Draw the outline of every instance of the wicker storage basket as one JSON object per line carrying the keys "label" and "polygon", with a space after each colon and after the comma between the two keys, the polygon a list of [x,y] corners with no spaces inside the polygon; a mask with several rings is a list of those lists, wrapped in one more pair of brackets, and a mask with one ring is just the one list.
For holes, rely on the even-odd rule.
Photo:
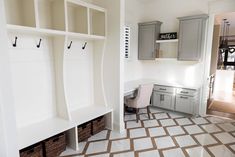
{"label": "wicker storage basket", "polygon": [[105,118],[106,117],[102,116],[98,118],[97,118],[92,121],[92,133],[93,135],[98,133],[105,129]]}
{"label": "wicker storage basket", "polygon": [[43,151],[42,144],[36,144],[36,145],[26,148],[20,151],[20,157],[43,157]]}
{"label": "wicker storage basket", "polygon": [[80,142],[85,140],[89,138],[90,137],[92,132],[91,131],[91,123],[87,123],[83,124],[79,126],[78,127],[78,141]]}
{"label": "wicker storage basket", "polygon": [[66,150],[66,140],[65,133],[61,133],[61,134],[55,136],[48,139],[44,141],[44,153],[46,157],[58,157],[62,152]]}

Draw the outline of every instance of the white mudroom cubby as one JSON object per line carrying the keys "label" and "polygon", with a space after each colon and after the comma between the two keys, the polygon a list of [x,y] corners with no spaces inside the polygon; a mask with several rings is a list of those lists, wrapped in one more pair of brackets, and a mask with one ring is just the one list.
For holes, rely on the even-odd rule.
{"label": "white mudroom cubby", "polygon": [[68,31],[71,32],[77,33],[88,34],[88,8],[84,6],[75,4],[70,2],[68,2],[67,5],[67,9],[68,15],[67,13],[68,27]]}
{"label": "white mudroom cubby", "polygon": [[39,28],[49,29],[56,30],[65,31],[65,1],[63,0],[37,0],[37,8]]}
{"label": "white mudroom cubby", "polygon": [[36,27],[35,9],[35,0],[5,0],[5,7],[7,24],[23,26],[28,27]]}
{"label": "white mudroom cubby", "polygon": [[[53,136],[66,131],[68,139],[68,146],[78,151],[78,141],[77,126],[104,115],[106,119],[106,128],[112,129],[113,109],[106,103],[106,94],[104,90],[103,67],[105,47],[106,45],[106,10],[98,6],[78,0],[5,0],[7,24],[11,70],[11,78],[13,90],[15,111],[17,125],[18,145],[19,150],[27,147]],[[100,19],[102,24],[97,24]],[[10,7],[14,3],[14,7]],[[14,10],[17,6],[17,11]]]}
{"label": "white mudroom cubby", "polygon": [[103,36],[105,36],[105,12],[101,10],[90,9],[90,31],[92,35]]}

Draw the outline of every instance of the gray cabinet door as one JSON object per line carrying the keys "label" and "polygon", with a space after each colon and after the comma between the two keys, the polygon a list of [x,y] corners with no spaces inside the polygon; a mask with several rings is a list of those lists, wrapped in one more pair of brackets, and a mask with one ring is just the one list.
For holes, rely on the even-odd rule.
{"label": "gray cabinet door", "polygon": [[174,110],[174,96],[171,94],[161,93],[157,92],[153,92],[153,106],[155,106],[167,109]]}
{"label": "gray cabinet door", "polygon": [[159,22],[150,22],[148,23],[140,23],[139,26],[139,30],[138,53],[138,59],[141,60],[154,60],[157,56],[157,50],[159,46],[160,45],[156,43],[156,41],[159,35],[160,31],[160,27],[161,23]]}
{"label": "gray cabinet door", "polygon": [[181,112],[191,114],[193,114],[194,110],[194,99],[192,97],[186,96],[177,95],[176,97],[176,101],[175,110]]}
{"label": "gray cabinet door", "polygon": [[201,16],[196,16],[180,18],[179,17],[180,21],[179,40],[178,56],[178,60],[193,61],[198,61],[201,59],[202,53],[204,49],[205,36],[206,22],[208,16],[206,15],[199,15]]}

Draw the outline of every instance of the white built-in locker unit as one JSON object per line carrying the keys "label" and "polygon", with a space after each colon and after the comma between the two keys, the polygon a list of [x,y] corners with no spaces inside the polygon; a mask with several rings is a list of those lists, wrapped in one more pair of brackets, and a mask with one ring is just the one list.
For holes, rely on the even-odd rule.
{"label": "white built-in locker unit", "polygon": [[78,150],[77,126],[102,115],[106,116],[107,128],[112,129],[112,110],[106,102],[106,95],[104,91],[103,72],[103,64],[104,50],[106,42],[106,36],[107,24],[106,26],[107,13],[106,9],[78,0],[5,0],[5,6],[8,34],[11,71],[15,110],[17,124],[18,144],[19,150],[34,144],[62,132],[67,131],[69,139],[69,146]]}

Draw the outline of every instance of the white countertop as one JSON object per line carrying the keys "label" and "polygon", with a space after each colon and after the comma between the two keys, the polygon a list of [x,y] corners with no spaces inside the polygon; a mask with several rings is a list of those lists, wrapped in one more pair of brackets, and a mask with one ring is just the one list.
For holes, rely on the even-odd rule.
{"label": "white countertop", "polygon": [[199,85],[190,85],[182,83],[175,81],[160,80],[152,79],[138,79],[140,80],[136,80],[125,82],[124,89],[124,91],[125,95],[131,92],[132,92],[137,89],[140,84],[143,84],[152,83],[156,85],[171,86],[173,87],[184,88],[197,90],[201,88],[201,85],[197,84]]}

